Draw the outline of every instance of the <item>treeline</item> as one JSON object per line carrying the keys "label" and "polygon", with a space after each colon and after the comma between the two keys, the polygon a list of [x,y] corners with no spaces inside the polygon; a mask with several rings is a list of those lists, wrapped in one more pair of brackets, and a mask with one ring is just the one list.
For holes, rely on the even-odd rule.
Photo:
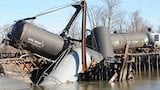
{"label": "treeline", "polygon": [[140,11],[141,10],[136,10],[136,11],[130,14],[125,13],[125,11],[124,11],[120,8],[120,4],[123,2],[119,0],[101,0],[104,4],[101,6],[99,6],[89,9],[89,16],[91,17],[91,21],[90,21],[92,26],[95,27],[101,25],[105,25],[108,29],[108,30],[112,32],[112,31],[116,31],[121,33],[130,32],[139,32],[147,30],[148,27],[152,27],[152,25],[150,25],[148,21],[141,16]]}
{"label": "treeline", "polygon": [[[98,0],[104,4],[97,6],[88,5],[87,12],[87,19],[89,23],[86,24],[89,24],[91,28],[88,29],[93,29],[94,27],[101,26],[106,26],[110,32],[124,33],[133,32],[138,32],[147,31],[148,29],[153,27],[150,23],[150,22],[146,20],[146,19],[141,16],[141,11],[139,10],[137,10],[131,13],[126,13],[127,11],[122,10],[120,7],[120,6],[122,2],[121,0]],[[81,34],[81,29],[80,24],[82,23],[76,23],[80,21],[75,21],[77,22],[73,24],[71,30],[70,29],[70,34],[73,38],[77,38],[77,36],[80,40]]]}

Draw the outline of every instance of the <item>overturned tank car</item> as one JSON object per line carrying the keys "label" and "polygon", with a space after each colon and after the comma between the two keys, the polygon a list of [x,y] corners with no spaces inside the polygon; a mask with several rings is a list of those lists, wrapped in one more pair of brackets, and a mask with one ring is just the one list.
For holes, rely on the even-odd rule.
{"label": "overturned tank car", "polygon": [[64,48],[65,41],[60,36],[38,27],[30,23],[26,22],[22,20],[21,20],[17,22],[13,25],[13,27],[11,31],[8,35],[9,39],[10,39],[10,43],[14,46],[18,48],[19,47],[21,47],[28,50],[32,52],[34,52],[46,57],[53,57],[58,55],[62,50],[66,48],[65,46]]}

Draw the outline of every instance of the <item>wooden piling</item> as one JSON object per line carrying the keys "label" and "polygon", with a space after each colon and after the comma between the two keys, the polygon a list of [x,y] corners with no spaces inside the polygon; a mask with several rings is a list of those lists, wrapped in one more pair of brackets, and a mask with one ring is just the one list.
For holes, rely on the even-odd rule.
{"label": "wooden piling", "polygon": [[136,75],[138,72],[138,60],[136,55],[135,58],[135,62],[136,60],[135,64],[136,68],[135,66],[136,70]]}
{"label": "wooden piling", "polygon": [[133,79],[133,71],[132,67],[133,63],[131,63],[133,62],[129,63],[128,69],[129,68],[127,73],[128,73],[127,75],[128,79],[127,77],[128,80]]}
{"label": "wooden piling", "polygon": [[151,65],[150,60],[150,56],[148,54],[148,68],[149,80],[151,77]]}
{"label": "wooden piling", "polygon": [[139,73],[141,73],[141,56],[138,56],[138,63]]}
{"label": "wooden piling", "polygon": [[[152,60],[151,65],[151,71],[152,73],[156,70],[154,70],[154,64]],[[153,60],[155,60],[154,58]]]}
{"label": "wooden piling", "polygon": [[151,65],[150,60],[150,56],[148,54],[148,70],[150,74],[151,72]]}
{"label": "wooden piling", "polygon": [[157,73],[159,73],[159,55],[156,55],[156,63]]}
{"label": "wooden piling", "polygon": [[144,71],[142,72],[146,73],[147,67],[146,66],[146,62],[143,63]]}

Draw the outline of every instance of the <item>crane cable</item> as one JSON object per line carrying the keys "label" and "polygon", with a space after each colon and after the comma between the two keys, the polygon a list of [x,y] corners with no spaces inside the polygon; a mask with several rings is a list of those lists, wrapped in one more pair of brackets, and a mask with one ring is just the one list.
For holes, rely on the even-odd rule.
{"label": "crane cable", "polygon": [[33,20],[37,18],[38,17],[51,13],[58,11],[73,5],[74,4],[68,4],[60,6],[59,6],[48,9],[42,11],[38,14],[32,17],[30,17],[22,19],[23,20]]}
{"label": "crane cable", "polygon": [[[61,6],[56,7],[45,10],[35,16],[36,17],[42,16],[53,12],[61,10],[68,7],[72,5],[73,4],[66,4],[68,5],[63,5],[63,7]],[[55,10],[55,8],[56,8],[56,9]]]}

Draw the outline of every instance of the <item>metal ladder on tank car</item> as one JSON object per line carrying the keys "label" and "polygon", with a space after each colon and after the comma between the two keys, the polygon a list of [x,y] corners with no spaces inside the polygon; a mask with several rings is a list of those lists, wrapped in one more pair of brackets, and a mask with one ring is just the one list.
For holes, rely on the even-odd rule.
{"label": "metal ladder on tank car", "polygon": [[[55,70],[56,70],[56,69],[59,65],[65,56],[69,54],[71,50],[71,47],[68,48],[60,54],[60,56],[55,60],[56,61],[51,63],[53,64],[49,65],[49,66],[42,74],[38,81],[36,83],[37,85],[41,83],[42,79],[43,79],[49,75],[48,71],[51,69],[53,70],[51,71]],[[54,77],[54,79],[57,81],[55,82],[61,83],[61,82]]]}

